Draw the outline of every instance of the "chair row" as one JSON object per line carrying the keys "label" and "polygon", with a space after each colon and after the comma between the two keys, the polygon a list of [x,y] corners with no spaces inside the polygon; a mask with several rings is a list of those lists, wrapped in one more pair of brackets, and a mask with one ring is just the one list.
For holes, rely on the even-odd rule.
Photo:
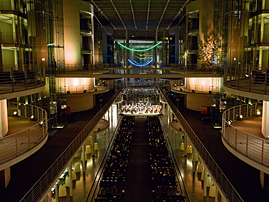
{"label": "chair row", "polygon": [[164,201],[169,202],[167,201],[175,202],[180,201],[184,201],[185,197],[178,191],[178,186],[176,180],[176,176],[174,166],[168,152],[166,141],[164,137],[163,132],[161,128],[160,122],[158,117],[151,117],[153,116],[147,118],[147,129],[149,137],[149,153],[151,170],[152,178],[152,197],[154,202]]}
{"label": "chair row", "polygon": [[99,186],[100,186],[100,190],[95,200],[96,202],[111,201],[124,201],[125,195],[127,164],[128,165],[130,147],[134,128],[134,124],[135,118],[133,117],[124,117],[121,122],[121,124],[118,130],[115,138],[113,144],[112,148],[106,162],[103,174]]}

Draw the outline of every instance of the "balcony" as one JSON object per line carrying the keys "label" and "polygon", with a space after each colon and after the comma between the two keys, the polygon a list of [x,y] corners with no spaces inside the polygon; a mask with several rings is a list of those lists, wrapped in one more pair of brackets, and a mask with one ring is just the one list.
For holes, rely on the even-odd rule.
{"label": "balcony", "polygon": [[269,173],[269,140],[263,137],[261,131],[262,117],[257,112],[256,105],[244,104],[246,105],[241,105],[230,108],[223,113],[222,118],[222,139],[224,144],[227,148],[229,150],[239,158],[247,163],[264,172]]}
{"label": "balcony", "polygon": [[[0,170],[4,170],[3,169],[17,163],[22,160],[26,158],[35,152],[42,147],[45,143],[48,137],[47,114],[47,112],[41,108],[35,106],[29,105],[21,105],[18,110],[13,115],[8,118],[9,124],[9,133],[4,137],[0,139],[1,144],[0,145]],[[19,114],[21,116],[16,116]]]}

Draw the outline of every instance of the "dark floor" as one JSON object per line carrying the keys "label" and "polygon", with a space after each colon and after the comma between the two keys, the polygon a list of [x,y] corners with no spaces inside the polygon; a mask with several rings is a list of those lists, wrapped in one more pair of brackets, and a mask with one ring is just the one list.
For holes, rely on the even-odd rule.
{"label": "dark floor", "polygon": [[148,149],[149,141],[146,128],[146,118],[144,117],[142,118],[136,117],[134,130],[132,142],[130,152],[126,182],[126,201],[131,202],[151,202],[152,198],[151,191],[152,191],[151,184],[151,175],[149,159],[149,154]]}

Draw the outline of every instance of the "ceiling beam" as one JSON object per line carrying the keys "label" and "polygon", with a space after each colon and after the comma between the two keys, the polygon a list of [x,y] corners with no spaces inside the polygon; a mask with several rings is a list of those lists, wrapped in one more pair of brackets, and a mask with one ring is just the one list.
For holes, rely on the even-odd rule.
{"label": "ceiling beam", "polygon": [[114,8],[114,10],[115,10],[117,14],[125,29],[126,31],[127,29],[120,15],[113,2],[113,0],[110,0],[111,3]]}
{"label": "ceiling beam", "polygon": [[162,20],[167,8],[170,1],[171,0],[168,0],[162,14],[158,24],[156,28],[157,31]]}
{"label": "ceiling beam", "polygon": [[[93,0],[90,1],[94,4],[93,5],[98,9],[98,11],[102,12],[101,13],[111,25],[112,26],[115,31],[116,29],[116,28],[111,22],[110,20],[109,22],[109,19],[107,17],[102,11],[95,3]],[[98,21],[100,22],[99,19]],[[97,17],[96,16],[96,18],[97,18]]]}
{"label": "ceiling beam", "polygon": [[[171,22],[166,29],[167,31],[169,29],[173,22],[179,15],[183,10],[185,7],[189,2],[189,0],[187,0],[183,6],[182,7],[174,18]],[[180,19],[180,21],[181,21],[181,20]],[[179,24],[179,23],[178,22],[178,24]]]}
{"label": "ceiling beam", "polygon": [[149,18],[150,8],[151,0],[148,1],[148,6],[147,19],[146,26],[146,30],[148,30],[148,24]]}
{"label": "ceiling beam", "polygon": [[132,0],[129,0],[132,13],[134,22],[135,28],[137,31],[137,27],[135,17],[133,8],[132,4]]}

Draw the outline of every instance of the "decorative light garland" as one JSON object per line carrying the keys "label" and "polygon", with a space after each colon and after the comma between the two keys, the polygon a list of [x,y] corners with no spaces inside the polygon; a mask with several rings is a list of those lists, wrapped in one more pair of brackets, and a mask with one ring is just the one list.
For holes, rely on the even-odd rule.
{"label": "decorative light garland", "polygon": [[156,44],[148,48],[144,49],[133,49],[128,47],[124,45],[119,42],[117,42],[120,46],[126,49],[131,51],[138,52],[148,51],[154,48],[163,42],[161,41]]}
{"label": "decorative light garland", "polygon": [[132,64],[134,66],[139,67],[143,67],[148,65],[153,62],[153,59],[151,59],[145,62],[140,64],[135,61],[133,61],[129,59],[128,58],[128,62]]}

